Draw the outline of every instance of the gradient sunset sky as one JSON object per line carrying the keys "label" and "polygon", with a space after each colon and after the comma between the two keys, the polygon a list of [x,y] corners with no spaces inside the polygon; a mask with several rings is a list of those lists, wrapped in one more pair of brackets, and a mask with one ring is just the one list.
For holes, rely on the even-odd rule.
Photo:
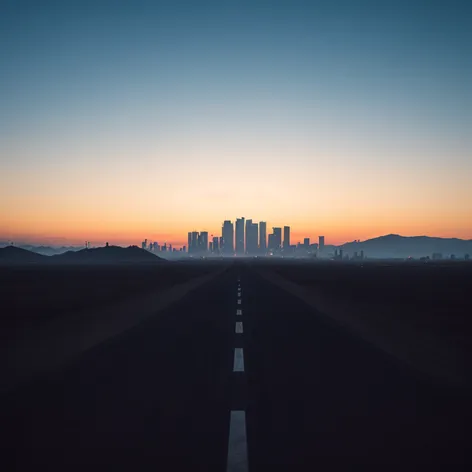
{"label": "gradient sunset sky", "polygon": [[88,240],[98,243],[138,244],[144,239],[185,245],[188,230],[206,230],[220,236],[222,220],[243,217],[268,221],[268,227],[291,225],[293,242],[324,234],[328,243],[340,243],[392,233],[472,238],[472,2],[449,0],[214,1],[40,1],[2,0],[0,8],[0,240],[76,244]]}

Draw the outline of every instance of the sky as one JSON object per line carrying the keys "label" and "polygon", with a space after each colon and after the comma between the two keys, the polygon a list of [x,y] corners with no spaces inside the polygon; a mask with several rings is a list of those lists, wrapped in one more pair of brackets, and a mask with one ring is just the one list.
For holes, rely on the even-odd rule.
{"label": "sky", "polygon": [[293,242],[324,234],[328,243],[336,244],[388,234],[427,235],[472,239],[472,9],[469,1],[404,0],[218,1],[41,1],[1,0],[0,11],[0,240],[77,244],[84,241],[138,244],[144,239],[185,245],[188,231],[205,230],[220,236],[222,220],[243,217],[267,221],[269,227],[291,225]]}

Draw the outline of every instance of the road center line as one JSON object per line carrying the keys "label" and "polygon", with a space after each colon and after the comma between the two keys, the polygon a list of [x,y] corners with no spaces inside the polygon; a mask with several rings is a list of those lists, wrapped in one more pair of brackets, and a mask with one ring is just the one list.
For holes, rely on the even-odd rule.
{"label": "road center line", "polygon": [[236,302],[239,304],[241,304],[241,299],[240,299]]}
{"label": "road center line", "polygon": [[235,332],[238,334],[242,334],[243,332],[243,322],[236,322],[235,328]]}
{"label": "road center line", "polygon": [[244,372],[244,359],[243,348],[235,348],[234,355],[233,373],[234,372]]}
{"label": "road center line", "polygon": [[235,411],[231,411],[229,436],[228,445],[227,472],[248,472],[247,440],[246,433],[246,415],[244,410],[236,410]]}
{"label": "road center line", "polygon": [[236,315],[240,315],[241,316],[242,315],[242,311],[243,310],[239,309],[236,311]]}

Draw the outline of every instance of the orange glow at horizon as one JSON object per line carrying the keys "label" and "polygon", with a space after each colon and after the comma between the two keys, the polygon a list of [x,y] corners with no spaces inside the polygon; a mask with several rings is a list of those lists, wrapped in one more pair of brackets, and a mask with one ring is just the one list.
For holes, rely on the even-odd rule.
{"label": "orange glow at horizon", "polygon": [[[157,241],[161,244],[166,243],[178,247],[187,245],[187,232],[192,231],[208,231],[210,239],[214,236],[221,236],[221,229],[222,217],[221,223],[193,226],[172,222],[162,225],[162,231],[144,222],[124,228],[117,224],[88,226],[56,224],[55,225],[41,224],[36,225],[29,222],[15,225],[15,230],[10,226],[0,225],[0,240],[9,241],[18,241],[35,244],[68,245],[81,245],[86,241],[99,245],[106,243],[122,245],[140,245],[143,240]],[[315,225],[309,227],[302,224],[291,224],[291,244],[302,243],[304,238],[310,238],[310,243],[317,243],[320,235],[325,236],[325,244],[338,245],[355,240],[365,240],[392,233],[404,236],[418,236],[423,235],[449,238],[472,239],[472,228],[460,227],[454,230],[444,230],[438,222],[428,223],[424,221],[414,225],[402,224],[384,224],[380,222],[376,225],[358,221],[356,226],[352,225],[341,226],[332,221],[320,221]],[[273,226],[284,227],[284,222],[271,223],[267,220],[267,234],[271,234]],[[234,222],[237,218],[228,218]],[[84,227],[89,227],[88,232]]]}

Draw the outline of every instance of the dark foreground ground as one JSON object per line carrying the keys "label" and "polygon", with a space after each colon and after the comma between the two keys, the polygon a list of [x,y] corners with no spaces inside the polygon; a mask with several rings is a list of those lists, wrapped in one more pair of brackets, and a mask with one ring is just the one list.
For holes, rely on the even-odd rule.
{"label": "dark foreground ground", "polygon": [[216,264],[187,263],[186,262],[162,265],[148,264],[80,265],[42,265],[32,264],[21,266],[0,267],[0,298],[2,305],[0,317],[0,326],[3,336],[11,330],[20,330],[27,326],[40,323],[46,319],[65,315],[118,302],[153,291],[160,291],[217,270]]}
{"label": "dark foreground ground", "polygon": [[[378,316],[380,307],[387,307],[392,316],[397,320],[412,321],[412,325],[418,332],[427,329],[459,348],[465,356],[469,356],[472,364],[472,347],[471,343],[472,327],[472,263],[447,261],[422,263],[418,262],[399,263],[366,261],[362,263],[336,263],[330,262],[318,264],[296,263],[270,264],[271,269],[307,289],[320,291],[327,298],[345,300],[354,306],[362,306],[364,310],[371,311],[372,318]],[[382,315],[387,316],[384,310]]]}
{"label": "dark foreground ground", "polygon": [[[258,274],[259,266],[250,262],[233,264],[221,275],[187,295],[171,307],[120,335],[88,351],[71,364],[3,396],[0,403],[1,441],[0,466],[2,470],[108,470],[227,471],[231,410],[245,410],[248,468],[239,470],[272,471],[350,470],[355,465],[378,470],[426,470],[465,469],[471,466],[468,438],[471,417],[470,390],[466,387],[451,387],[411,369],[334,324],[298,299],[278,288]],[[234,347],[243,347],[245,371],[233,373]],[[293,279],[296,269],[271,265],[271,270],[288,271]],[[235,322],[242,320],[244,333],[235,335]],[[238,278],[241,286],[241,305],[237,301]],[[311,268],[299,268],[304,277]],[[417,274],[409,280],[419,282]]]}

